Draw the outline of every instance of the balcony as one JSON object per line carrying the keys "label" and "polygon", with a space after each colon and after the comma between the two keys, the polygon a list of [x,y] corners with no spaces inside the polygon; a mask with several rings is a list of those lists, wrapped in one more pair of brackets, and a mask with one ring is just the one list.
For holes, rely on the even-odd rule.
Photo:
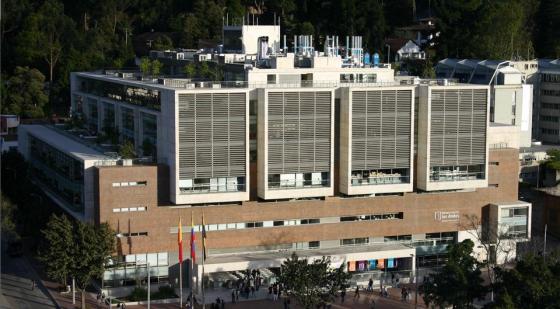
{"label": "balcony", "polygon": [[353,171],[352,176],[351,185],[354,186],[380,185],[391,184],[401,184],[410,182],[410,178],[408,175],[408,169],[387,169],[385,170],[377,170]]}

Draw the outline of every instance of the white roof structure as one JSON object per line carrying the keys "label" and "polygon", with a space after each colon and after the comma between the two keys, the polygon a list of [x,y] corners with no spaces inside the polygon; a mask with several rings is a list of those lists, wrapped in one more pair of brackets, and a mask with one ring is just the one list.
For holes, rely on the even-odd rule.
{"label": "white roof structure", "polygon": [[22,125],[19,127],[39,139],[57,149],[81,161],[94,160],[112,160],[114,159],[75,140],[56,131],[56,130],[44,125]]}

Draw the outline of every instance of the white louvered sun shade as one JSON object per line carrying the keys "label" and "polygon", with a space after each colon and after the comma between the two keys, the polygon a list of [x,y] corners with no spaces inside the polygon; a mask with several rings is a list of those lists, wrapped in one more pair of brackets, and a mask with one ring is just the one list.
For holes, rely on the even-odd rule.
{"label": "white louvered sun shade", "polygon": [[245,177],[246,173],[246,93],[194,93],[190,94],[179,94],[179,179],[211,178],[220,177]]}
{"label": "white louvered sun shade", "polygon": [[431,116],[430,139],[430,167],[460,165],[467,165],[486,164],[486,138],[487,116],[487,89],[451,89],[449,90],[431,90]]}
{"label": "white louvered sun shade", "polygon": [[352,170],[388,169],[395,168],[410,168],[411,118],[412,90],[378,90],[374,91],[352,91]]}
{"label": "white louvered sun shade", "polygon": [[321,172],[330,172],[331,146],[331,109],[332,99],[330,91],[321,91],[313,92],[309,91],[301,92],[268,92],[268,174],[275,174]]}

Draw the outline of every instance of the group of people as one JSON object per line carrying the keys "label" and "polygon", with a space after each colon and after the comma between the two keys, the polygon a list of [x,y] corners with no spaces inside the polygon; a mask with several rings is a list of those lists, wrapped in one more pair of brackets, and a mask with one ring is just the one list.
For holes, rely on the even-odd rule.
{"label": "group of people", "polygon": [[217,297],[215,302],[211,304],[211,309],[224,309],[225,307],[225,301],[219,297]]}
{"label": "group of people", "polygon": [[270,286],[269,286],[268,290],[269,298],[273,300],[274,301],[278,300],[281,297],[283,289],[282,286],[276,283]]}
{"label": "group of people", "polygon": [[259,290],[262,285],[263,281],[263,277],[261,275],[260,270],[253,270],[251,271],[247,270],[245,277],[238,280],[236,289],[232,291],[232,302],[235,303],[239,298],[239,293],[247,299],[250,297],[255,297],[255,293]]}

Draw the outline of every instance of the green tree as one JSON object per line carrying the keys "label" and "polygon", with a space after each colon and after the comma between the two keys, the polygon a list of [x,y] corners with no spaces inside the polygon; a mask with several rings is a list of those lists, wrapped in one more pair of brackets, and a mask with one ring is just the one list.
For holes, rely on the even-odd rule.
{"label": "green tree", "polygon": [[38,70],[27,67],[16,67],[14,74],[9,79],[6,84],[6,91],[2,106],[2,113],[7,114],[15,114],[25,118],[40,118],[44,116],[44,107],[48,101],[48,97],[44,90],[45,77]]}
{"label": "green tree", "polygon": [[315,34],[314,25],[309,22],[304,22],[300,25],[299,32],[302,35],[313,35]]}
{"label": "green tree", "polygon": [[536,14],[536,23],[535,27],[536,35],[536,42],[537,56],[539,57],[560,58],[560,2],[556,0],[541,0],[540,5]]}
{"label": "green tree", "polygon": [[68,277],[71,273],[75,256],[73,256],[74,251],[73,244],[74,246],[73,226],[72,222],[64,215],[58,216],[54,213],[50,218],[45,229],[42,232],[46,244],[39,254],[40,260],[44,263],[46,270],[48,276],[66,286]]}
{"label": "green tree", "polygon": [[15,214],[17,210],[17,206],[11,200],[11,199],[6,196],[2,192],[1,197],[0,210],[2,215],[1,220],[2,239],[6,240],[10,240],[18,238],[16,227],[16,221]]}
{"label": "green tree", "polygon": [[165,50],[172,49],[173,47],[173,41],[166,35],[161,35],[157,37],[157,38],[154,42],[153,49],[158,50]]}
{"label": "green tree", "polygon": [[337,268],[332,268],[331,265],[330,257],[325,257],[315,260],[310,263],[307,258],[299,258],[295,252],[291,257],[284,261],[281,267],[281,274],[279,280],[286,288],[288,294],[294,296],[299,303],[305,308],[311,308],[317,304],[329,302],[333,301],[339,290],[346,288],[351,274],[344,271],[344,264]]}
{"label": "green tree", "polygon": [[192,78],[195,77],[196,73],[196,65],[192,62],[184,66],[183,71],[183,72],[188,78]]}
{"label": "green tree", "polygon": [[544,258],[541,256],[527,255],[517,262],[514,268],[500,268],[497,272],[498,283],[495,303],[487,307],[491,308],[522,308],[527,309],[554,308],[558,308],[558,299],[560,299],[560,280],[557,279],[560,275],[560,262],[557,254],[552,254]]}
{"label": "green tree", "polygon": [[151,74],[155,77],[157,77],[160,75],[163,65],[159,60],[155,59],[156,60],[151,61],[150,66],[150,70]]}
{"label": "green tree", "polygon": [[122,158],[127,159],[132,159],[137,157],[134,145],[134,143],[129,140],[126,140],[121,146],[120,144],[119,153],[119,154]]}
{"label": "green tree", "polygon": [[48,64],[49,80],[51,83],[54,79],[54,71],[63,53],[63,51],[71,43],[70,40],[75,27],[73,20],[64,14],[64,7],[62,3],[57,0],[46,0],[40,7],[25,20],[23,28],[18,38],[17,51],[23,58],[29,61],[39,60],[43,60]]}
{"label": "green tree", "polygon": [[560,150],[556,149],[551,149],[547,150],[548,159],[544,162],[544,165],[548,168],[556,170],[560,170]]}
{"label": "green tree", "polygon": [[142,57],[140,61],[140,65],[139,66],[142,73],[143,78],[144,77],[150,72],[151,64],[150,59],[147,57]]}
{"label": "green tree", "polygon": [[424,300],[427,305],[432,304],[440,307],[467,308],[471,307],[474,300],[485,295],[486,291],[482,284],[481,272],[475,259],[472,255],[474,243],[468,239],[456,244],[449,246],[448,260],[445,266],[441,268],[436,274],[430,274],[428,282],[423,284],[420,288]]}
{"label": "green tree", "polygon": [[76,279],[76,282],[82,293],[82,309],[86,309],[85,300],[86,287],[90,284],[92,279],[98,279],[102,278],[105,268],[115,248],[115,235],[107,223],[103,223],[97,226],[87,223],[77,222],[74,232],[74,244],[72,254],[73,261],[72,274]]}

